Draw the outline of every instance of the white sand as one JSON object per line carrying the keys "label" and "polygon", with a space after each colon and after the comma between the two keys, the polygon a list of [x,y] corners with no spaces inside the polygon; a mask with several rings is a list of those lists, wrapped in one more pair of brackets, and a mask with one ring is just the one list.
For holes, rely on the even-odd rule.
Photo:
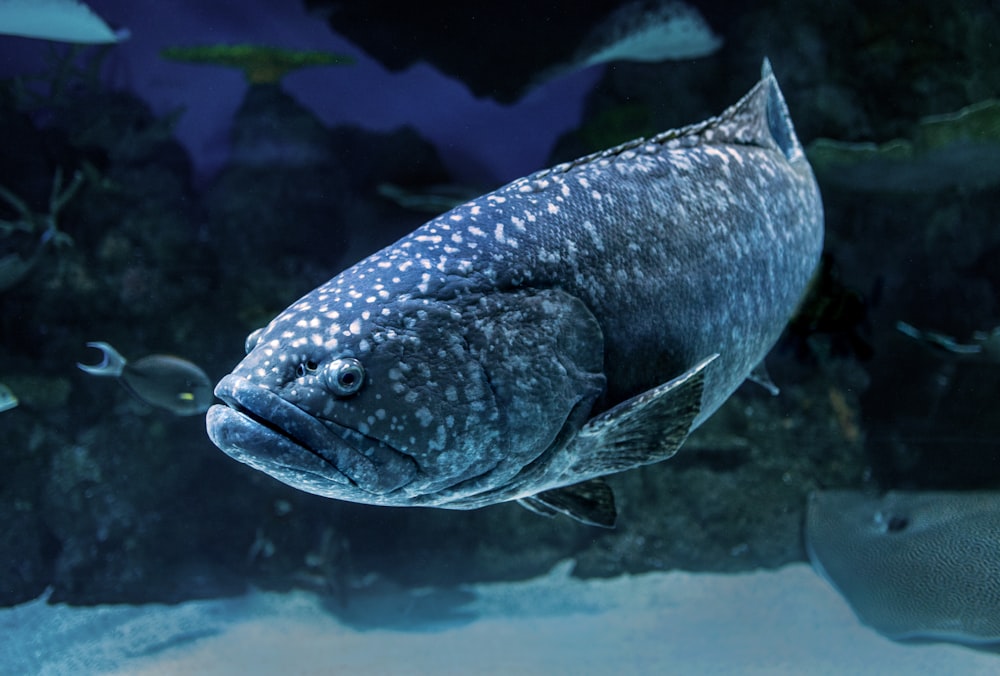
{"label": "white sand", "polygon": [[374,596],[353,602],[342,619],[326,610],[322,599],[310,593],[253,593],[237,599],[193,602],[172,606],[70,608],[35,602],[0,611],[0,673],[82,674],[86,673],[155,674],[518,674],[782,674],[1000,674],[1000,655],[947,644],[900,645],[860,625],[842,599],[806,565],[793,565],[778,571],[739,575],[650,574],[586,582],[568,578],[565,565],[546,577],[524,583],[480,585],[457,592],[426,590],[404,594]]}

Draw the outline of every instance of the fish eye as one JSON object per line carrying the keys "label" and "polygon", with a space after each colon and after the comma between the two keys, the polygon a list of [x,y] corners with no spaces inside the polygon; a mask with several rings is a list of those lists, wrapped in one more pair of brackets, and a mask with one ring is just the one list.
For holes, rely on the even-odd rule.
{"label": "fish eye", "polygon": [[248,355],[256,346],[260,338],[264,328],[258,328],[248,335],[245,342],[245,351]]}
{"label": "fish eye", "polygon": [[358,360],[351,358],[342,358],[330,362],[325,369],[326,386],[335,394],[339,396],[348,396],[356,393],[364,383],[365,373],[364,368]]}

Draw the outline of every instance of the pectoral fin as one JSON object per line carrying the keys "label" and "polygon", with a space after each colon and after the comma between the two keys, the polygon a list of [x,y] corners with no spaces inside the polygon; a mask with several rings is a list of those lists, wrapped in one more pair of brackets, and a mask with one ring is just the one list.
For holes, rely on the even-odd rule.
{"label": "pectoral fin", "polygon": [[672,456],[686,439],[701,408],[706,368],[719,355],[714,353],[681,375],[666,383],[627,400],[589,421],[571,443],[570,451],[577,459],[569,473],[582,478],[605,475],[660,461]]}
{"label": "pectoral fin", "polygon": [[597,478],[562,488],[545,491],[518,501],[521,505],[534,512],[546,516],[553,516],[558,513],[565,514],[585,524],[613,529],[617,518],[613,490],[601,479]]}

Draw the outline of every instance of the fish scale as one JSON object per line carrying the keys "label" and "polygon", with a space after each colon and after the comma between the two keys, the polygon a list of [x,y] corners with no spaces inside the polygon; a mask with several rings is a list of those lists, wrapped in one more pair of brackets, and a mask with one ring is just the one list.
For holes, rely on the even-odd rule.
{"label": "fish scale", "polygon": [[[336,498],[375,504],[470,508],[516,499],[539,512],[560,511],[590,523],[614,522],[610,495],[599,476],[670,457],[690,432],[711,415],[763,359],[794,310],[818,260],[822,242],[822,208],[815,180],[794,132],[778,84],[766,63],[761,81],[721,116],[545,169],[450,210],[308,293],[248,341],[249,354],[215,390],[225,403],[209,411],[208,432],[219,448],[294,486]],[[276,395],[331,429],[350,428],[362,437],[298,440],[267,422]],[[342,469],[351,452],[369,458],[375,467],[321,489],[301,459]],[[346,390],[336,383],[346,364],[362,377]]]}

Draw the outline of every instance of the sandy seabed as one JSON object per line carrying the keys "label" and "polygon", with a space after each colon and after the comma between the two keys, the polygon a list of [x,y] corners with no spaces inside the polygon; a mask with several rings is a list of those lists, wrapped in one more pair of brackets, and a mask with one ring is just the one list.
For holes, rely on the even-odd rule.
{"label": "sandy seabed", "polygon": [[453,590],[430,589],[361,595],[342,608],[311,592],[253,592],[237,598],[187,602],[179,605],[106,606],[78,608],[35,601],[0,611],[0,673],[169,675],[180,674],[431,674],[438,676],[453,674],[770,674],[1000,674],[1000,654],[949,644],[897,644],[861,625],[841,597],[804,563],[778,570],[734,575],[658,573],[585,581],[569,577],[569,561],[543,577],[523,582],[473,585]]}

